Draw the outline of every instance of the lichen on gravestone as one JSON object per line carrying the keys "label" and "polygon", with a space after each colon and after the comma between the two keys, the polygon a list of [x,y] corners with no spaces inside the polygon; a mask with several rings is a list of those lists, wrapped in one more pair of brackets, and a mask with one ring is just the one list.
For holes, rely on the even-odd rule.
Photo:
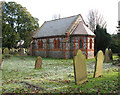
{"label": "lichen on gravestone", "polygon": [[102,76],[103,68],[104,55],[102,51],[100,51],[102,50],[98,51],[96,58],[95,69],[93,78],[94,76],[94,78]]}
{"label": "lichen on gravestone", "polygon": [[73,61],[74,69],[75,83],[76,84],[81,84],[87,81],[88,79],[87,78],[87,74],[86,61],[85,55],[83,54],[81,50],[78,50],[77,54],[74,58]]}
{"label": "lichen on gravestone", "polygon": [[38,56],[36,61],[35,64],[35,69],[39,69],[42,68],[42,58],[39,56]]}

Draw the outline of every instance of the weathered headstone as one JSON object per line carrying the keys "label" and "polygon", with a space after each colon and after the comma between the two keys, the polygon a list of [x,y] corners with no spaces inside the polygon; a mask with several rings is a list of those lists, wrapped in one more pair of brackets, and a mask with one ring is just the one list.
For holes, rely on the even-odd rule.
{"label": "weathered headstone", "polygon": [[112,58],[113,54],[112,56],[112,51],[113,50],[109,49],[109,53],[110,61],[113,61],[113,56]]}
{"label": "weathered headstone", "polygon": [[105,62],[109,62],[110,58],[109,57],[109,52],[108,48],[106,48],[105,53],[104,63]]}
{"label": "weathered headstone", "polygon": [[3,52],[5,55],[9,55],[9,49],[7,48],[6,47],[3,51]]}
{"label": "weathered headstone", "polygon": [[6,47],[3,51],[4,57],[6,58],[10,58],[9,49],[7,48]]}
{"label": "weathered headstone", "polygon": [[88,80],[87,77],[87,72],[86,65],[86,61],[85,54],[84,56],[81,50],[78,50],[77,54],[74,58],[73,60],[74,66],[74,70],[75,80],[75,84],[81,84],[87,81]]}
{"label": "weathered headstone", "polygon": [[106,48],[105,53],[105,57],[104,62],[108,63],[112,61],[112,53],[111,49]]}
{"label": "weathered headstone", "polygon": [[39,69],[42,68],[42,58],[39,56],[38,56],[36,61],[35,64],[35,69]]}
{"label": "weathered headstone", "polygon": [[102,76],[103,68],[104,55],[102,51],[100,51],[102,50],[98,51],[96,58],[96,61],[94,74],[94,78]]}

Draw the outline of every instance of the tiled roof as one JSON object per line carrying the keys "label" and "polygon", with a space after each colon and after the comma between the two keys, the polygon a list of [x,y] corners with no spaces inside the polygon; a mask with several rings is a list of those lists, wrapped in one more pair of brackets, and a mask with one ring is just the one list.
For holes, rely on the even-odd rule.
{"label": "tiled roof", "polygon": [[81,20],[79,24],[72,34],[73,35],[79,35],[77,34],[82,35],[91,35],[95,36],[95,34],[84,24]]}
{"label": "tiled roof", "polygon": [[[82,18],[82,17],[81,15],[77,15],[73,16],[64,18],[56,19],[57,20],[48,21],[43,24],[38,31],[33,37],[34,38],[48,37],[53,36],[58,36],[65,35],[66,31],[71,29],[71,27],[77,19],[79,16]],[[69,34],[72,35],[91,35],[95,36],[95,35],[85,24],[84,20],[82,19],[82,22],[81,20],[75,30],[74,29],[72,33]]]}
{"label": "tiled roof", "polygon": [[73,16],[59,19],[45,22],[44,24],[40,29],[35,35],[34,38],[45,37],[54,36],[58,35],[56,36],[64,35],[65,35],[65,34],[67,30],[77,18],[79,16],[77,15],[75,16]]}

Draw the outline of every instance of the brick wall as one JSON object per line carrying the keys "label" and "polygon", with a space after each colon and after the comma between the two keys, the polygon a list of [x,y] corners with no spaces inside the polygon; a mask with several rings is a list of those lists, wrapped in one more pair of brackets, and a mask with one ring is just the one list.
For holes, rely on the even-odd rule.
{"label": "brick wall", "polygon": [[[84,55],[85,53],[86,58],[94,58],[94,37],[88,36],[90,37],[82,36],[70,36],[72,37],[68,37],[65,43],[63,40],[66,38],[64,37],[58,37],[46,38],[38,39],[34,40],[34,44],[31,46],[33,47],[32,50],[32,54],[36,56],[46,57],[55,58],[61,58],[66,59],[64,58],[68,59],[73,58],[76,54],[79,48],[79,44],[79,40],[82,39],[83,41],[83,48],[80,48],[83,52]],[[54,48],[54,38],[55,40],[59,39],[60,41],[60,48]],[[43,42],[43,48],[38,48],[38,40],[42,40]],[[92,47],[90,50],[90,39],[92,39]]]}

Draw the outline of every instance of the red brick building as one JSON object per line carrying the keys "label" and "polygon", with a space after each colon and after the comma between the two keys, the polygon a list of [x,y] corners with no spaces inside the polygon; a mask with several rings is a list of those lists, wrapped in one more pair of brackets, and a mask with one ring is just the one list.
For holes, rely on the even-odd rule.
{"label": "red brick building", "polygon": [[41,26],[39,30],[33,37],[32,46],[31,44],[32,51],[32,55],[37,56],[46,57],[57,58],[61,58],[66,59],[73,58],[73,56],[75,56],[78,49],[81,49],[83,53],[84,55],[85,53],[86,58],[91,59],[89,58],[94,58],[94,40],[95,34],[88,28],[81,15],[79,14],[74,16],[63,18],[58,19],[49,21],[45,21],[43,25]]}

